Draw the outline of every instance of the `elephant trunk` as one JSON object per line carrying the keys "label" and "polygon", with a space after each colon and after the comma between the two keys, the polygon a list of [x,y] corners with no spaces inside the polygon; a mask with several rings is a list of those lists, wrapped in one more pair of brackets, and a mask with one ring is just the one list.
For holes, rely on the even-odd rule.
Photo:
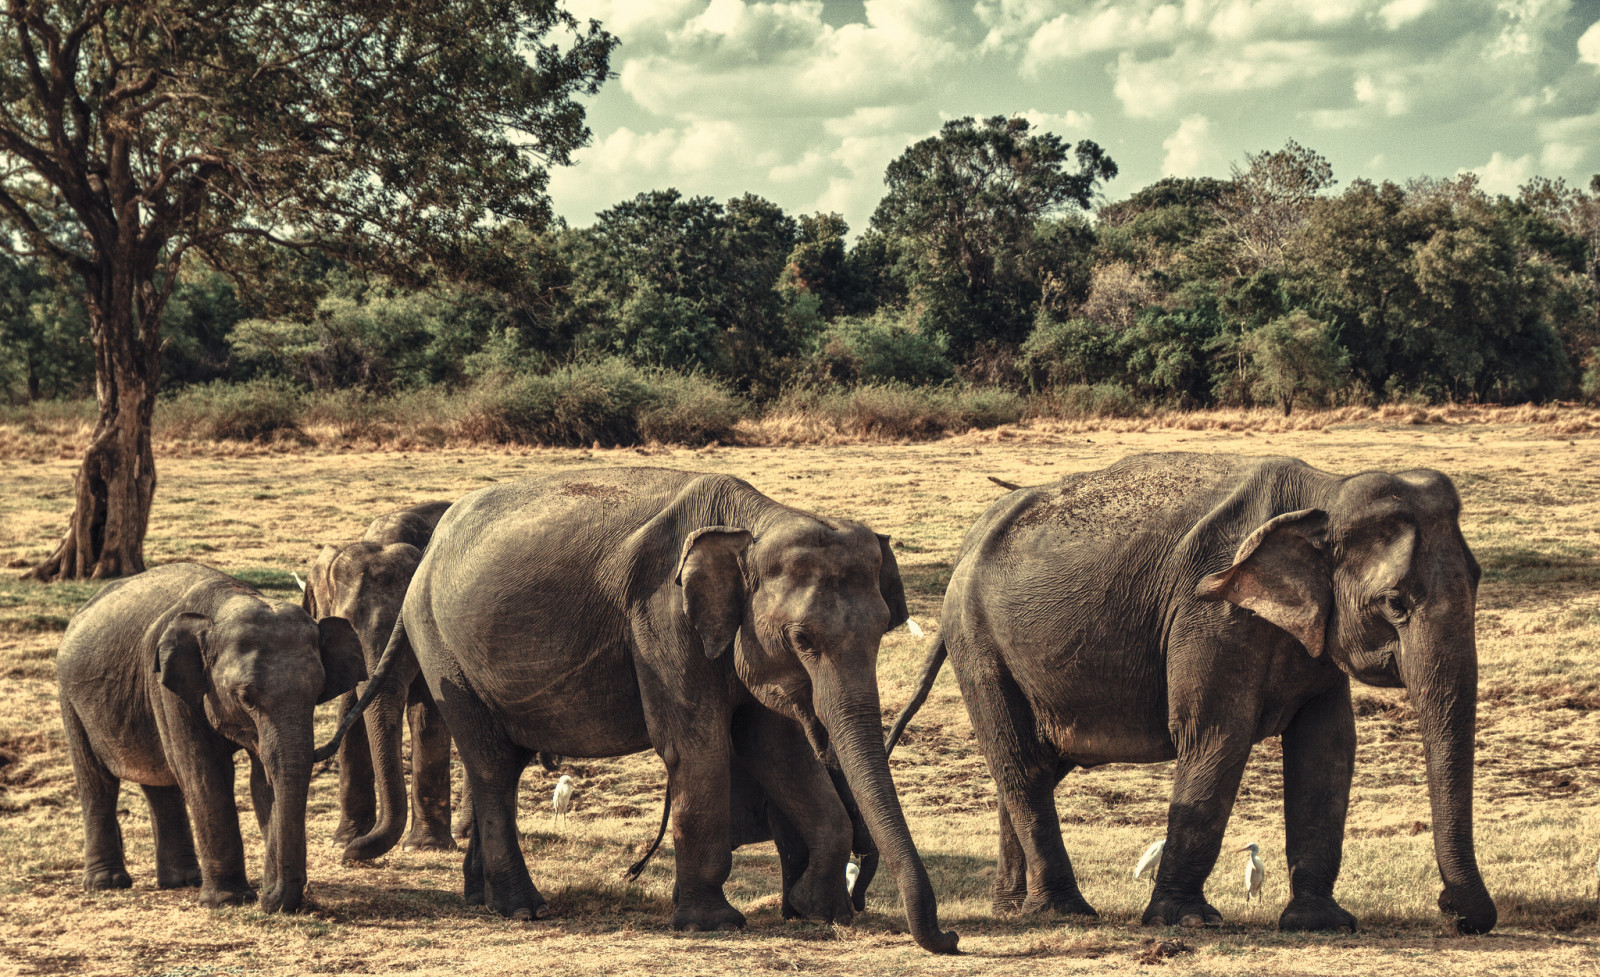
{"label": "elephant trunk", "polygon": [[956,953],[959,935],[939,929],[936,902],[924,865],[911,838],[892,780],[883,746],[881,717],[875,683],[855,684],[853,697],[833,696],[818,688],[819,714],[833,742],[833,746],[879,852],[887,859],[905,905],[910,932],[921,947],[935,953]]}
{"label": "elephant trunk", "polygon": [[312,764],[313,740],[309,715],[293,732],[279,730],[262,743],[262,764],[271,787],[271,810],[267,828],[267,859],[259,905],[266,912],[294,912],[301,906],[306,883],[306,808]]}
{"label": "elephant trunk", "polygon": [[373,701],[366,711],[366,726],[377,790],[379,809],[376,823],[368,833],[351,841],[344,851],[344,859],[359,861],[375,859],[390,851],[398,842],[406,826],[408,811],[402,752],[402,734],[406,694],[411,679],[406,676],[398,676],[405,680],[405,686],[393,680]]}
{"label": "elephant trunk", "polygon": [[1483,882],[1475,858],[1473,827],[1473,798],[1477,671],[1475,642],[1470,612],[1465,621],[1439,622],[1416,621],[1408,630],[1413,639],[1402,643],[1401,673],[1418,716],[1423,736],[1432,815],[1435,855],[1445,888],[1438,899],[1441,910],[1455,917],[1458,931],[1475,935],[1490,931],[1497,922],[1497,909]]}

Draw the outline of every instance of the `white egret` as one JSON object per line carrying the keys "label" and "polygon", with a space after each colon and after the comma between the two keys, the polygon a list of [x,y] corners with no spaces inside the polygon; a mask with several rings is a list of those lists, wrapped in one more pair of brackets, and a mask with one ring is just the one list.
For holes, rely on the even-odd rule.
{"label": "white egret", "polygon": [[304,593],[307,589],[307,582],[296,572],[292,571],[292,575],[299,589]]}
{"label": "white egret", "polygon": [[1154,842],[1148,846],[1139,860],[1133,872],[1133,878],[1137,880],[1144,876],[1148,871],[1151,884],[1155,882],[1164,849],[1165,839],[1164,838]]}
{"label": "white egret", "polygon": [[924,632],[914,619],[908,617],[906,625],[910,633],[915,637],[920,638],[924,636]]}
{"label": "white egret", "polygon": [[1249,857],[1246,863],[1244,876],[1247,903],[1252,896],[1261,897],[1261,890],[1265,875],[1265,867],[1259,856],[1259,845],[1253,842],[1240,849],[1235,853],[1249,852]]}
{"label": "white egret", "polygon": [[847,863],[845,874],[847,893],[853,893],[853,887],[859,874],[860,868],[859,863],[853,858]]}
{"label": "white egret", "polygon": [[564,822],[573,808],[573,796],[574,790],[570,775],[562,775],[559,779],[553,793],[552,802],[557,822]]}

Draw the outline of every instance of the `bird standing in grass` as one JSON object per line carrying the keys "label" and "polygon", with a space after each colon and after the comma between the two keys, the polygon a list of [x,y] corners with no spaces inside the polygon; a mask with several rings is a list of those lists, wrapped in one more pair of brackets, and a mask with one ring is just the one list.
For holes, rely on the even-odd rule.
{"label": "bird standing in grass", "polygon": [[1265,867],[1259,856],[1259,846],[1255,843],[1251,843],[1235,852],[1240,853],[1248,852],[1249,856],[1245,868],[1245,879],[1246,897],[1247,903],[1252,896],[1260,897],[1265,875]]}
{"label": "bird standing in grass", "polygon": [[1149,845],[1138,862],[1133,872],[1133,878],[1137,880],[1144,876],[1148,871],[1151,884],[1155,883],[1166,840],[1162,838]]}
{"label": "bird standing in grass", "polygon": [[562,775],[559,779],[552,796],[552,801],[555,817],[558,823],[564,823],[573,806],[573,796],[574,790],[570,775]]}

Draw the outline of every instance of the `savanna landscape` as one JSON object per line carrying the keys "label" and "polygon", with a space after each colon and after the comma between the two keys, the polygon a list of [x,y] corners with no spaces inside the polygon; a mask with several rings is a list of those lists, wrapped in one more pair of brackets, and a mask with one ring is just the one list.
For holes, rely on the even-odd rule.
{"label": "savanna landscape", "polygon": [[[994,792],[948,668],[891,760],[900,795],[940,903],[941,924],[961,933],[961,957],[933,957],[914,946],[887,873],[871,886],[867,912],[850,927],[783,921],[778,908],[778,861],[770,843],[737,851],[727,896],[749,919],[743,933],[672,933],[670,840],[636,884],[623,873],[654,835],[665,771],[654,754],[564,762],[578,789],[570,824],[557,828],[549,806],[556,775],[534,766],[523,776],[519,832],[532,873],[555,913],[549,920],[520,924],[460,903],[460,854],[394,851],[371,864],[341,864],[329,841],[337,820],[335,760],[318,767],[311,783],[307,905],[299,915],[199,908],[192,890],[156,890],[150,825],[139,791],[125,784],[119,808],[134,888],[86,894],[81,887],[82,830],[56,701],[53,658],[67,620],[100,583],[41,584],[18,577],[53,547],[74,500],[70,481],[89,425],[66,421],[0,425],[0,564],[0,668],[6,688],[0,730],[0,970],[27,974],[562,973],[914,973],[1146,972],[1256,974],[1585,973],[1600,965],[1596,856],[1600,849],[1600,436],[1600,412],[1578,408],[1395,407],[1336,411],[1167,413],[1119,421],[1034,421],[911,444],[806,435],[776,416],[741,423],[739,444],[578,449],[349,439],[330,429],[256,442],[160,440],[160,482],[144,552],[151,564],[194,559],[222,568],[275,597],[298,600],[295,582],[325,542],[355,538],[376,513],[530,474],[587,467],[661,466],[738,475],[781,502],[858,520],[893,536],[913,619],[933,635],[956,546],[970,523],[1001,491],[988,476],[1034,485],[1140,452],[1170,450],[1291,455],[1336,473],[1429,466],[1450,474],[1463,496],[1462,528],[1484,570],[1478,601],[1479,699],[1476,812],[1478,860],[1501,917],[1492,934],[1462,938],[1440,913],[1419,731],[1403,690],[1355,688],[1359,746],[1338,896],[1363,926],[1357,935],[1278,934],[1275,920],[1286,900],[1279,745],[1271,738],[1255,748],[1207,894],[1226,917],[1221,930],[1148,930],[1137,926],[1150,886],[1129,877],[1140,852],[1164,833],[1172,765],[1113,765],[1070,774],[1056,795],[1067,847],[1098,921],[990,914],[996,838]],[[925,644],[902,628],[884,638],[878,667],[885,721],[892,721],[915,687]],[[1239,846],[1259,842],[1267,871],[1263,901],[1245,904]],[[242,773],[237,792],[252,875],[259,870],[261,846]],[[319,708],[318,740],[332,732],[335,705]]]}

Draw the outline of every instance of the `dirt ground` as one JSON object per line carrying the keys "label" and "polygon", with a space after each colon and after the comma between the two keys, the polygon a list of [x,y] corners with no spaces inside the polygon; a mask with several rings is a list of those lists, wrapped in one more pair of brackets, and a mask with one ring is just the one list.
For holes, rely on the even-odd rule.
{"label": "dirt ground", "polygon": [[[1171,765],[1114,765],[1071,775],[1057,793],[1064,835],[1097,921],[993,917],[989,908],[996,840],[993,790],[948,668],[892,763],[914,836],[929,867],[944,926],[961,932],[961,957],[935,958],[913,945],[887,872],[872,886],[868,913],[849,928],[781,920],[776,857],[769,844],[739,851],[727,892],[750,922],[743,933],[681,934],[670,932],[671,850],[631,885],[622,873],[654,832],[665,773],[655,755],[567,762],[579,790],[571,825],[557,829],[548,803],[555,776],[535,767],[524,776],[521,827],[531,872],[556,913],[549,921],[517,924],[460,903],[460,854],[395,852],[372,864],[342,865],[332,847],[337,770],[325,763],[312,781],[308,911],[291,916],[199,908],[193,891],[157,891],[148,814],[136,787],[123,789],[123,825],[134,889],[92,894],[81,891],[82,831],[55,698],[52,658],[66,621],[95,585],[38,585],[0,578],[0,973],[158,975],[345,973],[664,973],[1031,974],[1037,972],[1236,974],[1596,973],[1600,968],[1596,859],[1600,847],[1600,445],[1589,422],[1440,423],[1438,414],[1287,430],[1099,430],[1062,426],[977,432],[932,443],[759,448],[563,450],[465,448],[418,451],[172,444],[157,449],[160,482],[146,553],[151,562],[198,559],[239,575],[276,597],[297,598],[290,572],[308,567],[323,543],[357,537],[374,514],[423,500],[454,497],[487,483],[559,469],[652,465],[736,474],[780,501],[859,520],[894,537],[914,618],[932,634],[955,548],[970,522],[1000,492],[985,476],[1035,484],[1138,452],[1176,450],[1292,455],[1334,472],[1434,467],[1453,477],[1464,500],[1463,530],[1485,570],[1479,596],[1478,860],[1500,911],[1500,926],[1487,937],[1455,937],[1434,905],[1439,892],[1418,728],[1401,690],[1357,688],[1359,751],[1338,897],[1364,927],[1356,936],[1278,934],[1275,921],[1287,899],[1278,741],[1256,748],[1227,834],[1228,850],[1258,841],[1268,871],[1263,903],[1244,903],[1241,855],[1224,854],[1207,890],[1228,924],[1204,933],[1138,927],[1149,885],[1129,878],[1141,850],[1164,832]],[[64,528],[79,445],[68,437],[0,431],[0,566],[44,557]],[[879,673],[886,718],[897,712],[914,686],[923,644],[901,629],[884,640]],[[241,775],[239,799],[252,872],[259,871],[261,849]],[[332,731],[333,704],[321,708],[319,740]]]}

